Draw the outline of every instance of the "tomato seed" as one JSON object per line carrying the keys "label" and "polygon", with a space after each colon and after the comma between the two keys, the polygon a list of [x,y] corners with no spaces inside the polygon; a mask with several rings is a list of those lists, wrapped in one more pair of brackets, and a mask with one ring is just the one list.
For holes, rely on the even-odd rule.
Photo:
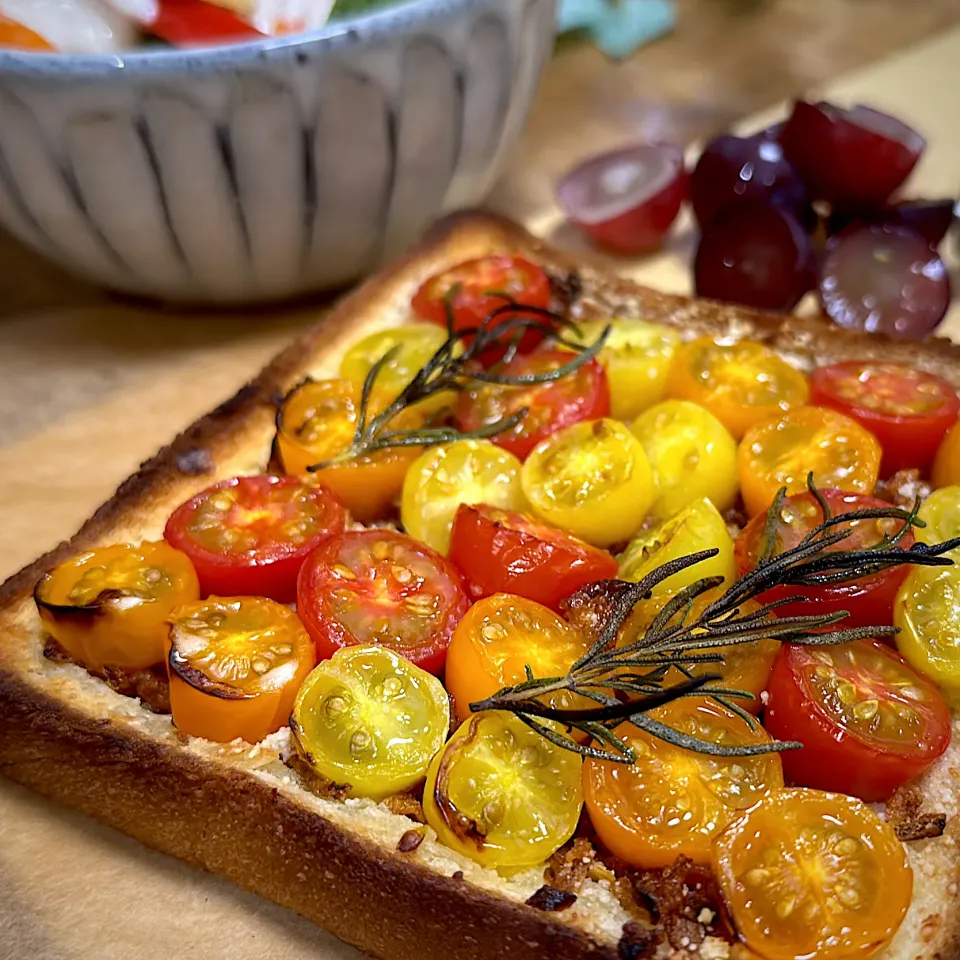
{"label": "tomato seed", "polygon": [[372,555],[376,560],[381,561],[388,559],[390,555],[390,545],[385,541],[376,541],[371,548]]}
{"label": "tomato seed", "polygon": [[260,675],[265,674],[270,668],[270,662],[264,659],[256,659],[252,661],[251,666],[254,672]]}
{"label": "tomato seed", "polygon": [[354,733],[350,741],[350,750],[352,754],[359,754],[365,752],[370,746],[372,739],[368,732],[361,730]]}
{"label": "tomato seed", "polygon": [[396,564],[391,567],[391,576],[400,584],[405,584],[412,581],[414,575],[410,569],[401,565]]}
{"label": "tomato seed", "polygon": [[853,709],[854,717],[860,720],[867,721],[872,720],[877,714],[879,710],[879,701],[875,699],[870,699],[857,704]]}

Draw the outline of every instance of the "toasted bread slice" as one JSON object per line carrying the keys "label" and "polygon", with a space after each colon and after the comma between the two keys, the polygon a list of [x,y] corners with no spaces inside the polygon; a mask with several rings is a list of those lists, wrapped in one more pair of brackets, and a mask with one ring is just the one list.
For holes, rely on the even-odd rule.
{"label": "toasted bread slice", "polygon": [[[586,879],[573,906],[554,914],[524,904],[544,882],[542,867],[506,877],[477,865],[436,842],[431,830],[416,850],[400,852],[398,842],[416,823],[368,800],[333,801],[311,794],[282,760],[290,746],[284,730],[256,746],[215,744],[181,735],[166,716],[153,715],[136,700],[119,695],[75,665],[51,662],[43,656],[44,635],[32,601],[32,587],[43,572],[82,549],[118,541],[159,538],[168,515],[180,502],[217,479],[264,470],[270,457],[276,397],[307,374],[334,376],[345,347],[364,334],[405,322],[413,290],[431,273],[464,259],[496,252],[518,252],[569,278],[577,309],[585,315],[638,316],[680,328],[686,336],[704,333],[766,342],[797,366],[864,356],[902,359],[947,378],[960,388],[960,348],[943,340],[907,345],[843,332],[812,319],[773,316],[652,291],[561,255],[508,221],[482,214],[461,214],[438,225],[418,248],[351,294],[312,332],[286,349],[237,395],[193,425],[120,487],[72,539],[12,577],[0,590],[0,771],[26,786],[87,813],[156,848],[216,873],[304,915],[364,951],[387,960],[492,960],[581,960],[641,955],[620,942],[629,915],[606,882]],[[948,815],[945,836],[908,844],[916,881],[912,907],[894,942],[879,956],[899,960],[960,958],[960,719],[954,718],[954,745],[921,782],[925,807]],[[710,937],[681,955],[720,958],[730,953],[727,943]]]}

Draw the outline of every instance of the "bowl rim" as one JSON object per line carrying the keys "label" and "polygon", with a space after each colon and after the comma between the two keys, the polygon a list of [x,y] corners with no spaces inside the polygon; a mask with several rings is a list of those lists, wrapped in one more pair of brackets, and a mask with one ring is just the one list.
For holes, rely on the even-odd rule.
{"label": "bowl rim", "polygon": [[45,78],[96,78],[136,75],[210,72],[236,68],[239,64],[272,59],[274,55],[294,52],[303,47],[314,47],[316,52],[347,49],[393,35],[400,29],[415,28],[427,21],[453,16],[484,0],[397,0],[384,8],[335,21],[315,30],[279,37],[267,37],[247,42],[185,48],[135,48],[117,53],[93,54],[72,54],[0,50],[0,75]]}

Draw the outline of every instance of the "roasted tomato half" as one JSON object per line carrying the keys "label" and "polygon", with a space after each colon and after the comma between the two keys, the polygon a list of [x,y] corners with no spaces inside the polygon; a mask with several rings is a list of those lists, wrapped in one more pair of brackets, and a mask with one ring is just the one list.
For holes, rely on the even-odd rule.
{"label": "roasted tomato half", "polygon": [[892,649],[874,640],[818,648],[785,644],[777,658],[768,686],[769,697],[763,722],[773,737],[804,743],[804,748],[782,756],[786,779],[796,784],[851,794],[869,802],[883,802],[900,786],[921,774],[950,744],[950,710],[935,686],[917,673]]}
{"label": "roasted tomato half", "polygon": [[299,688],[316,662],[315,646],[297,616],[289,607],[268,599],[256,597],[212,598],[176,609],[171,616],[167,652],[171,710],[175,726],[187,734],[225,743],[238,738],[254,744],[286,724]]}
{"label": "roasted tomato half", "polygon": [[317,645],[318,659],[326,659],[346,645],[379,645],[395,651],[435,675],[442,670],[453,631],[470,604],[459,575],[444,557],[413,539],[389,530],[353,530],[325,540],[302,566],[298,584],[298,611]]}
{"label": "roasted tomato half", "polygon": [[[460,395],[456,416],[458,428],[465,432],[475,432],[523,410],[527,413],[514,427],[493,437],[493,442],[505,448],[523,460],[537,444],[557,431],[572,424],[607,416],[610,411],[610,396],[606,372],[597,360],[592,359],[558,380],[521,386],[481,383],[464,390]],[[502,374],[513,377],[533,377],[554,372],[572,361],[571,353],[543,352],[516,357],[502,369]]]}
{"label": "roasted tomato half", "polygon": [[877,438],[883,450],[880,474],[886,478],[899,470],[913,468],[927,476],[944,433],[955,423],[960,412],[960,399],[952,386],[944,379],[901,363],[865,360],[839,363],[817,369],[811,379],[811,403],[835,409],[858,422]]}
{"label": "roasted tomato half", "polygon": [[338,500],[323,487],[294,478],[261,475],[226,480],[204,490],[180,506],[168,520],[163,534],[168,542],[188,555],[197,571],[203,595],[238,596],[263,596],[285,603],[295,601],[297,576],[304,559],[325,537],[343,532],[346,515]]}
{"label": "roasted tomato half", "polygon": [[163,662],[168,617],[175,608],[200,599],[200,589],[196,573],[188,557],[165,542],[114,545],[95,549],[66,561],[40,579],[34,593],[40,617],[46,629],[76,662],[95,672],[111,667],[138,671]]}
{"label": "roasted tomato half", "polygon": [[836,958],[840,960],[865,960],[890,941],[902,922],[912,899],[913,877],[902,841],[868,806],[851,797],[800,788],[770,793],[729,827],[715,842],[712,865],[739,935],[751,951],[767,960],[802,960],[806,958]]}
{"label": "roasted tomato half", "polygon": [[469,594],[476,599],[499,593],[514,594],[556,609],[559,602],[586,584],[617,576],[617,562],[611,555],[547,524],[519,513],[484,504],[477,506],[461,504],[454,520],[449,558],[464,576]]}
{"label": "roasted tomato half", "polygon": [[[795,596],[807,597],[809,602],[788,603],[776,611],[780,617],[845,610],[850,614],[842,626],[871,626],[891,624],[894,600],[910,568],[903,564],[850,582],[816,586],[779,586],[765,592],[760,598],[763,603]],[[772,530],[774,556],[798,546],[824,519],[820,505],[809,492],[786,497]],[[865,519],[835,525],[834,532],[850,531],[850,536],[834,546],[827,548],[827,552],[865,549],[884,545],[884,539],[900,535],[904,522],[896,519]],[[767,514],[760,514],[750,521],[736,540],[735,552],[738,570],[742,574],[754,569],[763,550],[767,521]],[[821,491],[833,517],[856,511],[891,507],[888,503],[866,496],[835,490]],[[912,529],[903,532],[895,546],[906,550],[915,542]]]}

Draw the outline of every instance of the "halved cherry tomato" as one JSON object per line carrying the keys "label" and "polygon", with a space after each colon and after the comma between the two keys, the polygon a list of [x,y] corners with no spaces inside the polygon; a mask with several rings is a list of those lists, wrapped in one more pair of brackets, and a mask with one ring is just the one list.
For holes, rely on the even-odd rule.
{"label": "halved cherry tomato", "polygon": [[721,576],[730,582],[735,578],[734,544],[723,518],[709,500],[703,499],[693,502],[680,513],[659,526],[638,533],[630,542],[619,558],[619,578],[637,583],[659,567],[668,562],[706,550],[717,549],[717,556],[700,562],[674,574],[653,588],[654,595],[659,596],[678,591],[706,577]]}
{"label": "halved cherry tomato", "polygon": [[339,649],[332,658],[321,662],[305,680],[297,696],[290,722],[294,744],[299,754],[314,771],[336,783],[348,784],[352,796],[379,798],[408,790],[422,780],[433,757],[443,746],[449,734],[450,716],[448,696],[439,680],[392,651],[378,646],[356,646]]}
{"label": "halved cherry tomato", "polygon": [[899,786],[918,776],[945,751],[950,742],[950,710],[934,685],[919,675],[897,653],[878,641],[860,641],[818,648],[784,643],[770,678],[764,724],[773,737],[804,743],[804,749],[787,752],[783,757],[784,775],[795,784],[850,794],[869,802],[885,802]]}
{"label": "halved cherry tomato", "polygon": [[881,448],[876,438],[852,419],[824,407],[801,407],[782,416],[756,424],[745,433],[738,450],[738,463],[742,496],[748,513],[755,515],[768,509],[780,488],[786,487],[788,495],[807,490],[807,476],[812,471],[819,488],[834,488],[860,494],[871,494],[879,476]]}
{"label": "halved cherry tomato", "polygon": [[428,449],[410,466],[404,479],[401,506],[401,520],[407,533],[441,553],[446,554],[450,551],[451,532],[456,512],[462,503],[487,503],[508,509],[522,509],[527,505],[521,483],[522,464],[515,455],[487,440],[461,440]]}
{"label": "halved cherry tomato", "polygon": [[579,423],[558,432],[538,445],[525,460],[521,477],[524,492],[535,513],[542,519],[566,530],[594,545],[604,547],[627,540],[640,527],[657,493],[650,464],[639,442],[621,422],[609,419],[595,421]]}
{"label": "halved cherry tomato", "polygon": [[[649,868],[668,866],[683,855],[698,863],[709,863],[713,839],[742,811],[750,808],[769,792],[784,785],[779,756],[774,752],[751,757],[716,757],[673,746],[626,722],[614,731],[633,748],[636,759],[633,765],[587,758],[583,773],[584,798],[592,823],[602,843],[617,857],[634,866]],[[768,744],[771,740],[758,725],[754,730],[733,711],[705,697],[683,698],[653,712],[649,716],[685,734],[726,747]]]}
{"label": "halved cherry tomato", "polygon": [[578,321],[575,328],[564,329],[563,338],[586,347],[596,342],[608,326],[610,331],[604,344],[596,357],[606,372],[610,391],[610,416],[620,420],[630,420],[663,398],[672,361],[679,342],[679,335],[669,327],[640,320],[612,318],[614,319]]}
{"label": "halved cherry tomato", "polygon": [[232,12],[203,0],[160,0],[156,18],[149,26],[150,33],[171,44],[178,46],[193,46],[225,42],[239,42],[264,36],[252,26]]}
{"label": "halved cherry tomato", "polygon": [[458,573],[441,555],[411,538],[390,530],[354,530],[325,540],[302,565],[298,583],[298,610],[317,647],[318,659],[327,659],[343,646],[376,644],[395,651],[429,672],[438,674],[443,668],[449,643],[455,627],[470,605]]}
{"label": "halved cherry tomato", "polygon": [[[926,526],[915,528],[915,536],[918,541],[930,545],[940,544],[960,537],[960,485],[942,487],[934,491],[921,505],[918,517]],[[946,554],[956,563],[960,563],[960,546]]]}
{"label": "halved cherry tomato", "polygon": [[749,948],[767,960],[803,960],[814,957],[865,960],[890,941],[901,924],[912,899],[913,878],[904,847],[889,824],[884,823],[868,806],[851,797],[800,788],[770,793],[720,835],[714,846],[713,868],[739,935]]}
{"label": "halved cherry tomato", "polygon": [[899,470],[913,468],[927,475],[944,434],[957,420],[960,404],[956,391],[946,380],[903,363],[864,360],[839,363],[817,369],[811,379],[811,404],[832,408],[855,420],[874,435],[881,444],[883,455],[880,470],[881,476],[887,477]]}
{"label": "halved cherry tomato", "polygon": [[254,744],[286,724],[299,688],[317,661],[314,645],[298,617],[289,607],[268,599],[256,597],[214,598],[180,607],[171,614],[167,651],[171,711],[175,727],[188,734],[224,743],[239,738]]}
{"label": "halved cherry tomato", "polygon": [[898,650],[915,669],[938,684],[952,704],[960,706],[960,567],[956,566],[933,568],[917,567],[912,570],[902,585],[895,604],[893,621],[900,629],[896,642]]}
{"label": "halved cherry tomato", "polygon": [[[723,687],[744,691],[753,695],[753,700],[738,699],[737,704],[753,714],[762,708],[761,693],[766,690],[772,668],[781,646],[779,640],[766,638],[749,642],[692,650],[691,653],[720,655],[723,659],[718,663],[688,664],[686,669],[691,675],[715,674],[720,676]],[[675,591],[656,595],[637,604],[618,635],[617,646],[624,646],[634,642],[642,637],[666,603],[676,595]],[[688,620],[698,617],[708,604],[720,598],[724,590],[720,588],[701,595],[695,599],[687,616]],[[761,605],[752,601],[746,601],[738,606],[740,614],[745,616],[756,612]],[[667,677],[667,682],[679,682],[685,679],[679,670],[673,669]]]}
{"label": "halved cherry tomato", "polygon": [[0,14],[0,48],[7,47],[17,49],[48,52],[55,49],[43,37],[16,21]]}
{"label": "halved cherry tomato", "polygon": [[937,451],[932,470],[932,480],[935,487],[941,487],[953,485],[960,485],[960,421],[948,431]]}
{"label": "halved cherry tomato", "polygon": [[345,510],[327,489],[295,478],[262,475],[229,479],[209,487],[177,508],[166,524],[164,536],[170,544],[187,554],[197,571],[203,595],[239,596],[248,595],[268,597],[286,604],[295,600],[297,576],[305,557],[326,537],[344,531]]}
{"label": "halved cherry tomato", "polygon": [[670,519],[693,502],[705,497],[710,499],[719,512],[724,512],[734,504],[739,488],[737,465],[737,445],[732,436],[714,415],[704,408],[688,401],[670,400],[653,406],[636,419],[631,427],[646,452],[657,481],[658,495],[650,512],[660,520]]}
{"label": "halved cherry tomato", "polygon": [[755,342],[718,343],[709,337],[702,337],[680,348],[673,363],[667,392],[670,397],[694,402],[707,409],[720,420],[735,438],[740,439],[751,426],[806,403],[809,391],[806,375],[791,366],[774,351]]}
{"label": "halved cherry tomato", "polygon": [[[777,609],[777,615],[785,617],[846,610],[850,614],[842,626],[863,626],[890,625],[897,592],[909,572],[909,566],[900,565],[845,583],[809,586],[783,585],[764,592],[760,599],[765,603],[796,596],[807,597],[808,601],[787,604]],[[819,502],[809,492],[787,496],[773,525],[774,556],[798,546],[824,519]],[[868,549],[881,545],[885,537],[892,537],[900,533],[905,523],[897,520],[870,519],[852,521],[834,526],[830,532],[851,532],[848,538],[828,548],[826,552]],[[738,571],[741,575],[755,568],[763,547],[767,521],[766,513],[752,519],[737,538],[735,552]],[[833,517],[860,510],[889,508],[890,504],[872,497],[828,489],[821,491]],[[913,530],[906,530],[897,542],[897,548],[908,549],[914,542]]]}
{"label": "halved cherry tomato", "polygon": [[188,557],[164,541],[153,542],[146,541],[138,545],[120,544],[95,549],[64,562],[38,581],[34,594],[40,617],[48,631],[76,662],[95,672],[111,667],[133,670],[144,669],[163,662],[168,617],[175,608],[200,599],[200,590],[197,575]]}
{"label": "halved cherry tomato", "polygon": [[517,717],[502,711],[490,711],[476,714],[464,722],[430,764],[422,804],[427,821],[444,845],[486,866],[512,868],[540,865],[574,834],[582,807],[581,772],[582,762],[579,754],[552,744]]}
{"label": "halved cherry tomato", "polygon": [[458,509],[453,526],[450,553],[450,560],[464,576],[470,596],[477,599],[497,593],[514,594],[555,609],[562,600],[586,584],[617,576],[617,562],[608,552],[595,548],[565,532],[519,513],[484,504],[477,506],[462,504]]}
{"label": "halved cherry tomato", "polygon": [[[462,720],[470,716],[470,704],[485,699],[501,689],[525,681],[525,665],[539,678],[562,676],[577,659],[590,647],[592,640],[548,608],[536,602],[507,594],[497,594],[475,603],[456,627],[448,650],[445,683],[454,701],[457,717]],[[557,707],[575,708],[578,699],[588,706],[587,698],[577,698],[564,691],[546,701]]]}
{"label": "halved cherry tomato", "polygon": [[[551,382],[521,386],[481,383],[464,390],[460,395],[456,415],[457,424],[462,432],[473,432],[497,422],[525,408],[527,413],[514,427],[493,437],[493,442],[524,460],[539,442],[571,424],[608,416],[610,409],[610,396],[606,373],[596,359],[591,359],[569,374]],[[502,374],[513,377],[533,376],[552,372],[571,362],[571,355],[559,352],[543,352],[516,357],[502,369]]]}
{"label": "halved cherry tomato", "polygon": [[[361,387],[343,380],[308,380],[293,389],[284,400],[278,417],[277,448],[285,472],[294,475],[305,475],[309,466],[334,459],[348,450],[354,438],[360,411]],[[330,490],[360,523],[369,523],[389,517],[395,508],[407,469],[422,451],[420,447],[395,447],[326,467],[312,475]],[[415,429],[423,424],[423,413],[408,408],[391,420],[391,429]],[[385,409],[393,397],[375,391],[370,400],[370,416]]]}
{"label": "halved cherry tomato", "polygon": [[[524,258],[506,255],[494,255],[463,262],[429,278],[418,290],[412,301],[413,311],[421,318],[443,326],[448,323],[448,309],[452,314],[454,330],[459,331],[481,327],[495,309],[512,302],[537,308],[546,308],[551,301],[550,279],[542,268]],[[520,345],[521,351],[530,350],[543,336],[529,330]],[[497,319],[507,319],[509,315],[505,314]]]}

